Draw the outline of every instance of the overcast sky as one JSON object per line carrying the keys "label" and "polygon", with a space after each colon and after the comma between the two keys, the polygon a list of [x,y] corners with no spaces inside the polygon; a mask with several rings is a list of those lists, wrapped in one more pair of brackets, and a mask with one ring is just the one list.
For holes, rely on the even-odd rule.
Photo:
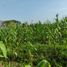
{"label": "overcast sky", "polygon": [[0,0],[0,20],[14,19],[22,21],[27,21],[31,20],[35,21],[39,20],[44,21],[48,19],[50,20],[54,19],[56,14],[58,13],[60,17],[67,16],[67,0]]}

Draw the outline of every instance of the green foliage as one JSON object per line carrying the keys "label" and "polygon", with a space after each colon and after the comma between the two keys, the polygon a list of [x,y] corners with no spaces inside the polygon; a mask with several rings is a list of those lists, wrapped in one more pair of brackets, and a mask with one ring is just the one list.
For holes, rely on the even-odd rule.
{"label": "green foliage", "polygon": [[38,63],[37,67],[51,67],[50,63],[46,60],[43,60],[39,63]]}
{"label": "green foliage", "polygon": [[31,65],[25,65],[25,67],[31,67]]}
{"label": "green foliage", "polygon": [[[41,60],[43,61],[40,61],[36,67],[51,67],[50,63],[46,60]],[[25,64],[24,67],[33,67],[29,64]]]}
{"label": "green foliage", "polygon": [[[5,50],[3,54],[6,58],[6,54],[7,53],[8,59],[10,61],[16,61],[20,63],[29,63],[35,67],[39,61],[44,60],[42,59],[47,59],[51,64],[52,67],[67,67],[67,60],[66,62],[67,58],[67,19],[66,17],[60,20],[59,19],[57,14],[56,17],[56,21],[53,23],[41,23],[39,20],[39,22],[34,24],[20,23],[19,22],[14,20],[4,21],[4,22],[0,28],[0,41],[2,41],[4,42],[0,44],[1,48],[2,46],[5,47],[4,49]],[[6,48],[8,49],[7,50],[7,52],[6,52]],[[0,49],[3,50],[2,48]],[[6,45],[4,46],[2,45]]]}
{"label": "green foliage", "polygon": [[3,55],[0,55],[0,57],[4,57],[7,58],[7,51],[6,47],[2,41],[0,41],[0,48],[2,52]]}

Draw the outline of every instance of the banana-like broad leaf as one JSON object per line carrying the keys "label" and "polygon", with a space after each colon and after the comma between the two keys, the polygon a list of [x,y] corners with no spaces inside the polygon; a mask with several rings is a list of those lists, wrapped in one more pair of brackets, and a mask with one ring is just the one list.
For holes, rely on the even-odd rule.
{"label": "banana-like broad leaf", "polygon": [[5,46],[3,42],[1,40],[0,42],[0,48],[3,54],[4,55],[0,55],[0,57],[4,57],[7,58],[7,51]]}
{"label": "banana-like broad leaf", "polygon": [[51,67],[50,63],[46,60],[43,60],[39,63],[38,63],[37,67]]}

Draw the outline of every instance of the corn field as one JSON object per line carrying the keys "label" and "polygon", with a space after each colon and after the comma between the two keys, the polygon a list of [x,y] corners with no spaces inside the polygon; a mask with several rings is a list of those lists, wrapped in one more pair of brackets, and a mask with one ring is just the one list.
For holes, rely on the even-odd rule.
{"label": "corn field", "polygon": [[[2,25],[0,27],[0,65],[1,65],[0,67],[67,67],[67,17],[63,17],[65,18],[59,20],[58,16],[56,16],[56,18],[54,22],[49,22],[41,23],[41,21],[37,22],[39,23],[35,23],[27,24],[29,23],[24,23],[14,20],[9,20],[3,21]],[[47,64],[46,66],[42,64],[41,66],[39,63],[44,61],[41,60],[46,60],[48,62],[48,66]]]}

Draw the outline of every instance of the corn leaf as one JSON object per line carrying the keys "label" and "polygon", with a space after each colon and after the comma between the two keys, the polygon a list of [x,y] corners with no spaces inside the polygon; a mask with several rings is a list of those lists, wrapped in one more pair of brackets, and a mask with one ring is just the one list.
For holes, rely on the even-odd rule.
{"label": "corn leaf", "polygon": [[0,48],[3,54],[3,56],[1,54],[0,57],[3,57],[7,58],[7,51],[5,46],[3,42],[1,40],[0,43]]}

